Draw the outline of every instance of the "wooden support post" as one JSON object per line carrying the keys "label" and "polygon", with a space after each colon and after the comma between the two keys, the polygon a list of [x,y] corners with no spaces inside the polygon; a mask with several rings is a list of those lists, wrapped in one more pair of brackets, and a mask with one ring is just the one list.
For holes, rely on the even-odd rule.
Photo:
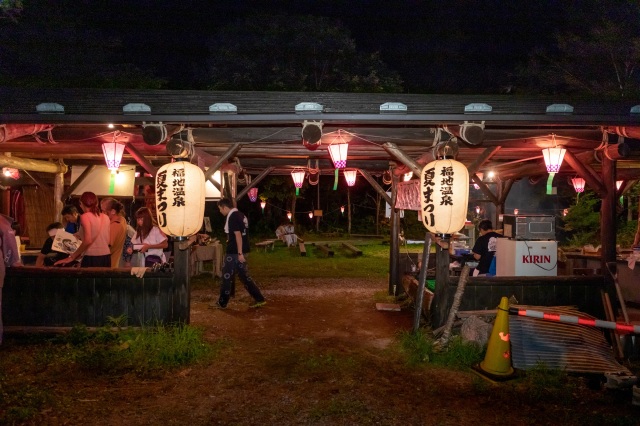
{"label": "wooden support post", "polygon": [[[431,306],[431,325],[433,329],[440,327],[444,322],[447,316],[449,305],[448,289],[449,285],[449,265],[450,261],[448,249],[444,249],[438,244],[436,244],[436,275],[434,297]],[[443,239],[442,242],[449,242],[449,239]]]}
{"label": "wooden support post", "polygon": [[177,316],[181,318],[186,318],[185,324],[190,324],[190,250],[187,245],[187,249],[180,249],[180,241],[174,241],[174,282],[176,289],[176,294],[173,296],[177,298],[177,305],[181,311]]}
{"label": "wooden support post", "polygon": [[[600,232],[602,251],[601,250],[602,262],[601,269],[605,272],[607,262],[616,262],[616,217],[617,199],[615,190],[616,172],[615,161],[609,159],[603,155],[602,164],[602,180],[604,187],[612,189],[607,191],[602,199],[600,214],[601,225]],[[611,278],[607,281],[611,284]]]}
{"label": "wooden support post", "polygon": [[423,248],[421,268],[419,272],[418,285],[415,302],[414,322],[413,327],[413,332],[415,333],[419,330],[424,294],[425,284],[428,266],[428,262],[430,253],[431,241],[429,232],[427,232],[425,236],[425,242]]}
{"label": "wooden support post", "polygon": [[400,294],[400,289],[402,282],[399,276],[399,224],[400,220],[398,211],[395,208],[395,203],[397,195],[397,186],[399,181],[399,177],[392,173],[392,178],[391,215],[390,220],[391,224],[390,239],[389,273],[389,286],[388,291],[389,295],[396,296]]}
{"label": "wooden support post", "polygon": [[390,155],[403,164],[409,168],[416,176],[420,176],[422,169],[418,163],[409,157],[394,144],[390,142],[385,142],[382,146]]}
{"label": "wooden support post", "polygon": [[53,222],[62,222],[62,217],[61,213],[63,206],[64,177],[64,174],[60,173],[57,173],[54,178],[54,189],[53,193],[54,211],[54,215]]}

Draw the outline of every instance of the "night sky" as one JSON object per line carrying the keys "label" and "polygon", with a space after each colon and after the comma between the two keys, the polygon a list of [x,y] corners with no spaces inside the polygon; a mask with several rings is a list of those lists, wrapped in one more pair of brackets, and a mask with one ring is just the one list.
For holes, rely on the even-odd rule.
{"label": "night sky", "polygon": [[[615,21],[630,18],[611,5],[625,4],[624,0],[425,0],[370,0],[366,1],[318,0],[245,0],[223,1],[169,0],[96,1],[86,0],[25,0],[25,9],[17,24],[0,19],[4,47],[0,45],[1,72],[17,72],[33,66],[20,65],[11,70],[12,44],[24,43],[23,51],[28,50],[30,41],[21,38],[12,25],[18,25],[32,34],[40,33],[47,39],[46,30],[62,33],[71,23],[91,32],[102,43],[117,43],[121,60],[165,78],[169,89],[189,89],[194,82],[190,75],[193,69],[203,67],[209,53],[208,46],[216,32],[226,25],[251,13],[324,16],[341,23],[350,31],[359,51],[380,53],[384,62],[402,77],[405,91],[411,93],[508,93],[517,67],[526,63],[529,53],[536,47],[552,48],[557,31],[586,32],[605,15]],[[46,68],[46,58],[37,58],[42,62],[33,65]]]}

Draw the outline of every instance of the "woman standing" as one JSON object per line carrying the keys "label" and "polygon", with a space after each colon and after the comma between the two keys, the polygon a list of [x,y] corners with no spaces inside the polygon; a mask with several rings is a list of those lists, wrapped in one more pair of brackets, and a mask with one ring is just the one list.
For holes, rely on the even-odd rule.
{"label": "woman standing", "polygon": [[80,206],[83,212],[80,219],[81,227],[78,234],[82,241],[77,250],[66,258],[58,261],[54,265],[63,265],[75,261],[82,255],[81,267],[111,267],[111,258],[109,246],[110,230],[110,222],[108,216],[100,212],[100,208],[97,196],[92,192],[84,192],[80,198]]}
{"label": "woman standing", "polygon": [[120,262],[122,255],[126,237],[127,225],[126,220],[123,214],[124,207],[122,203],[112,198],[108,197],[101,200],[100,204],[102,212],[108,216],[110,221],[110,234],[109,243],[111,259],[111,267],[116,268],[120,266]]}
{"label": "woman standing", "polygon": [[135,245],[141,246],[137,250],[145,256],[144,265],[138,265],[149,267],[156,263],[164,263],[166,260],[163,249],[168,248],[168,240],[166,236],[155,223],[155,222],[148,207],[142,207],[136,211],[136,233],[131,241]]}

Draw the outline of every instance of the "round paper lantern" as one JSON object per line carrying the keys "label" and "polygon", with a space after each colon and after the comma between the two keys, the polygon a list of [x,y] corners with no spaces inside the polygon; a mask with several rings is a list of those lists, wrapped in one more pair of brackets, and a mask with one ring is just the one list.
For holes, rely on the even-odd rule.
{"label": "round paper lantern", "polygon": [[467,168],[461,163],[452,159],[443,159],[430,162],[422,170],[420,180],[420,193],[422,218],[424,226],[431,232],[438,234],[453,234],[465,226],[468,201],[469,177]]}
{"label": "round paper lantern", "polygon": [[164,233],[173,237],[188,237],[199,231],[203,224],[205,201],[205,180],[203,171],[198,167],[186,161],[178,161],[163,165],[158,171],[155,178],[156,186],[156,208],[158,225]]}

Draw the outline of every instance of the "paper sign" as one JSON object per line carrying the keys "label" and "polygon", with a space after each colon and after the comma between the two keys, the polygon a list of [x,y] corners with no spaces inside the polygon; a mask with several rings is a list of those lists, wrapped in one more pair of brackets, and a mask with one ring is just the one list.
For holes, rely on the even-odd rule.
{"label": "paper sign", "polygon": [[52,245],[52,250],[69,254],[74,253],[80,245],[80,241],[72,234],[67,232],[60,228],[57,232]]}
{"label": "paper sign", "polygon": [[212,228],[211,224],[210,217],[204,217],[204,224],[206,232],[212,232]]}

